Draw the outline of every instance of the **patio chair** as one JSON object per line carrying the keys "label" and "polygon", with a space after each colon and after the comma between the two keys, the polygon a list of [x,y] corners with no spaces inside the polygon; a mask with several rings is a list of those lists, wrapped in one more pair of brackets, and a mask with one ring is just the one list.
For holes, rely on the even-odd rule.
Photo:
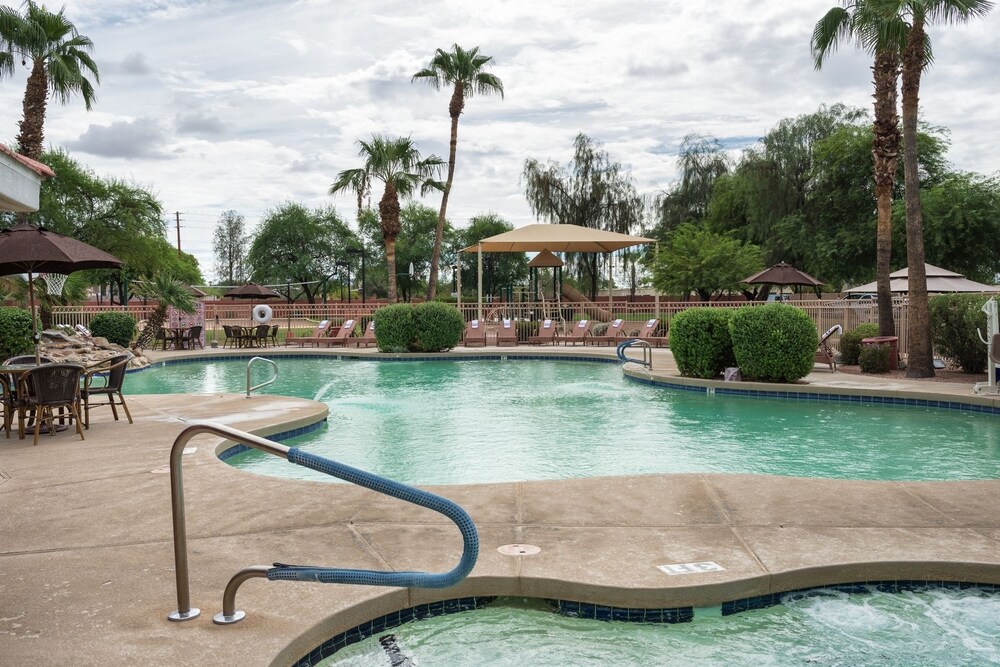
{"label": "patio chair", "polygon": [[545,319],[539,324],[539,328],[537,334],[529,337],[526,342],[529,344],[543,344],[550,343],[555,344],[556,340],[556,327],[551,319]]}
{"label": "patio chair", "polygon": [[843,329],[841,325],[837,324],[828,329],[820,338],[814,362],[828,364],[831,371],[836,371],[836,353],[830,345],[829,340],[834,334],[842,334]]}
{"label": "patio chair", "polygon": [[666,346],[669,340],[667,336],[663,336],[657,335],[659,327],[659,319],[648,319],[645,324],[641,327],[639,332],[636,338],[647,342],[652,346],[657,347]]}
{"label": "patio chair", "polygon": [[190,350],[195,348],[195,346],[200,347],[204,349],[201,339],[202,325],[197,325],[189,328],[184,334],[183,339],[186,343],[186,347]]}
{"label": "patio chair", "polygon": [[270,329],[268,337],[271,343],[272,347],[277,347],[277,338],[279,330],[279,325],[272,325]]}
{"label": "patio chair", "polygon": [[231,347],[242,347],[243,343],[243,332],[242,327],[234,327],[230,325],[221,325],[225,336],[223,343],[223,348],[227,347],[227,345]]}
{"label": "patio chair", "polygon": [[54,409],[60,408],[68,411],[68,415],[60,415],[61,419],[66,417],[75,421],[77,434],[84,440],[84,436],[80,417],[80,381],[84,371],[82,366],[75,364],[46,364],[23,372],[18,380],[18,398],[19,435],[24,438],[26,421],[29,417],[34,420],[34,436],[33,445],[37,445],[42,423],[45,423],[50,434],[54,435],[56,429]]}
{"label": "patio chair", "polygon": [[479,346],[486,346],[486,333],[485,328],[479,319],[472,319],[467,326],[463,338],[463,343],[466,347]]}
{"label": "patio chair", "polygon": [[342,346],[346,347],[348,340],[352,337],[357,321],[354,317],[344,320],[337,332],[333,335],[327,337],[319,343],[327,347],[336,346]]}
{"label": "patio chair", "polygon": [[167,347],[168,336],[167,332],[163,327],[159,327],[157,332],[155,335],[150,349],[154,351],[159,343],[160,348],[165,351]]}
{"label": "patio chair", "polygon": [[564,335],[559,338],[566,346],[570,343],[576,344],[577,342],[585,344],[587,338],[591,336],[591,330],[593,323],[589,320],[585,319],[581,319],[572,329]]}
{"label": "patio chair", "polygon": [[255,329],[251,341],[251,346],[262,347],[266,347],[270,332],[270,326],[266,324],[260,324]]}
{"label": "patio chair", "polygon": [[[133,423],[128,407],[124,398],[122,390],[128,364],[133,357],[132,353],[125,353],[108,358],[105,363],[86,372],[81,393],[84,409],[84,428],[89,429],[90,418],[89,414],[91,407],[111,406],[115,422],[119,420],[117,406],[120,405],[124,411],[129,423]],[[107,402],[92,403],[92,398],[104,398]],[[97,378],[103,379],[103,386],[93,384]]]}
{"label": "patio chair", "polygon": [[585,344],[600,345],[607,344],[612,345],[625,340],[624,333],[624,327],[625,321],[620,318],[614,320],[608,324],[607,328],[604,334],[598,336],[593,334],[589,339],[585,340]]}
{"label": "patio chair", "polygon": [[366,327],[362,336],[352,339],[355,346],[360,347],[363,343],[366,347],[372,344],[378,344],[375,335],[375,322],[373,318]]}
{"label": "patio chair", "polygon": [[518,338],[517,329],[513,321],[508,318],[504,318],[497,334],[497,346],[508,344],[515,346],[518,344]]}
{"label": "patio chair", "polygon": [[318,345],[319,339],[325,339],[328,333],[331,325],[330,320],[322,320],[314,329],[312,333],[306,336],[297,336],[291,332],[286,336],[285,345],[287,346],[293,343],[298,343],[301,348],[307,343]]}
{"label": "patio chair", "polygon": [[[11,365],[30,364],[35,364],[35,355],[20,355],[18,356],[11,357],[3,361],[3,365],[7,366]],[[41,364],[49,364],[54,363],[54,360],[45,356],[40,356],[39,360]]]}

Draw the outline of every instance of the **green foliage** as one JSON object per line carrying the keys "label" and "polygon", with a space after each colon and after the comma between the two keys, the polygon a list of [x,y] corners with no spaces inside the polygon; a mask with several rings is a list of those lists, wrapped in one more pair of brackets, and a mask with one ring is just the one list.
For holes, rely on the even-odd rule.
{"label": "green foliage", "polygon": [[374,313],[376,342],[379,351],[396,353],[409,352],[416,335],[416,328],[413,315],[413,308],[408,304],[396,304],[380,308]]}
{"label": "green foliage", "polygon": [[839,349],[841,356],[841,363],[845,365],[857,365],[859,362],[859,358],[861,350],[861,341],[865,338],[875,337],[879,335],[879,327],[877,323],[866,323],[859,325],[852,330],[843,334],[840,339],[839,344]]}
{"label": "green foliage", "polygon": [[0,307],[0,358],[5,359],[13,356],[25,354],[34,350],[32,335],[32,319],[27,309],[12,307]]}
{"label": "green foliage", "polygon": [[889,344],[870,344],[862,346],[859,356],[859,364],[862,371],[866,373],[880,374],[887,373],[889,369],[889,362],[891,347]]}
{"label": "green foliage", "polygon": [[464,319],[458,308],[434,301],[414,305],[412,316],[415,338],[410,346],[413,350],[421,352],[438,352],[448,350],[456,346],[462,337],[465,325]]}
{"label": "green foliage", "polygon": [[670,333],[670,347],[681,374],[688,377],[715,378],[727,367],[736,365],[730,329],[730,321],[734,314],[734,310],[717,308],[691,308],[680,312],[671,320]]}
{"label": "green foliage", "polygon": [[652,261],[653,285],[664,293],[685,297],[695,291],[705,302],[714,294],[727,290],[737,290],[741,281],[746,277],[764,268],[760,250],[757,246],[742,243],[728,236],[715,233],[699,225],[684,222],[670,234],[668,243],[660,248],[659,252]]}
{"label": "green foliage", "polygon": [[93,336],[106,338],[110,342],[123,347],[129,346],[136,331],[136,322],[128,313],[110,311],[98,314],[91,319],[89,328]]}
{"label": "green foliage", "polygon": [[[483,253],[483,294],[495,294],[501,287],[524,283],[529,277],[528,259],[524,253]],[[493,212],[476,215],[471,219],[468,227],[459,231],[459,247],[470,247],[485,238],[513,230],[515,226]],[[474,287],[477,283],[477,252],[459,254],[462,273],[462,284],[464,288]]]}
{"label": "green foliage", "polygon": [[983,295],[967,294],[937,295],[930,300],[930,311],[931,325],[934,347],[944,356],[957,362],[965,373],[981,373],[987,368],[987,347],[979,340],[977,329],[985,333],[987,329],[987,316],[981,309],[987,299]]}
{"label": "green foliage", "polygon": [[818,336],[815,325],[806,313],[800,309],[782,304],[768,304],[757,307],[747,307],[738,309],[731,319],[730,328],[734,353],[744,379],[760,381],[793,382],[809,374],[813,368],[818,342]]}
{"label": "green foliage", "polygon": [[657,230],[662,234],[661,239],[682,224],[699,222],[705,219],[715,181],[730,170],[730,161],[721,143],[716,138],[693,134],[689,134],[683,138],[678,156],[680,165],[681,177],[678,182],[656,199],[655,205],[658,218]]}

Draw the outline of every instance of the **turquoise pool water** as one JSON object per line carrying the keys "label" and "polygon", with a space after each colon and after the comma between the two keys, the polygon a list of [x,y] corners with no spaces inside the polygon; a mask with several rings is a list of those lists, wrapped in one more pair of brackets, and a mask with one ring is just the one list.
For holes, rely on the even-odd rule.
{"label": "turquoise pool water", "polygon": [[788,666],[810,665],[947,666],[999,664],[1000,656],[1000,596],[979,591],[934,590],[903,593],[844,594],[827,590],[787,599],[784,605],[723,617],[695,618],[694,622],[669,625],[609,622],[569,618],[515,601],[501,600],[487,608],[410,623],[347,647],[320,663],[323,667],[375,667],[395,665],[562,665],[605,667],[647,667],[651,665]]}
{"label": "turquoise pool water", "polygon": [[[315,359],[278,359],[279,381],[264,392],[324,400],[331,410],[327,426],[285,443],[410,484],[495,482],[651,473],[722,472],[882,480],[986,479],[1000,477],[1000,431],[996,417],[953,410],[716,396],[654,387],[626,380],[618,365],[567,361],[486,361],[384,362]],[[128,393],[245,392],[246,360],[168,365],[129,375],[125,386]],[[227,460],[233,465],[264,474],[319,479],[331,478],[254,451]],[[260,376],[270,373],[261,365]]]}

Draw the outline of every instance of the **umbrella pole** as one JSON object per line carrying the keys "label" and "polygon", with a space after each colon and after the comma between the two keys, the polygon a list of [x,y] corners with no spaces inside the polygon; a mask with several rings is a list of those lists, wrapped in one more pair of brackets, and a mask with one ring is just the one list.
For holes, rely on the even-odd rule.
{"label": "umbrella pole", "polygon": [[613,284],[613,257],[612,253],[608,253],[609,277],[608,287],[609,295],[609,314],[613,317],[613,294],[612,290]]}
{"label": "umbrella pole", "polygon": [[39,347],[40,337],[37,329],[37,325],[35,315],[35,301],[33,285],[33,276],[30,270],[28,272],[29,300],[29,312],[31,317],[33,336],[35,359],[36,365],[40,365],[40,354]]}
{"label": "umbrella pole", "polygon": [[479,241],[478,248],[478,264],[477,268],[478,280],[478,307],[477,318],[482,322],[483,316],[483,275],[482,252],[482,243]]}

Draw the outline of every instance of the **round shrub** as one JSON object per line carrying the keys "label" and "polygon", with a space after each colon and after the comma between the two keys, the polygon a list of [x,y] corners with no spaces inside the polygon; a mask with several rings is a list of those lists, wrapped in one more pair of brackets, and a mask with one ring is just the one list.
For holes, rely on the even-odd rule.
{"label": "round shrub", "polygon": [[376,343],[380,352],[392,352],[397,353],[410,351],[410,346],[415,338],[415,330],[413,314],[413,308],[408,304],[396,304],[377,309],[374,314]]}
{"label": "round shrub", "polygon": [[879,336],[879,327],[877,323],[868,323],[859,325],[854,329],[845,333],[841,336],[839,344],[839,350],[842,358],[841,363],[845,365],[857,365],[859,362],[859,357],[861,350],[861,341],[866,338]]}
{"label": "round shrub", "polygon": [[862,346],[859,355],[859,364],[862,371],[866,373],[882,374],[888,372],[891,346],[887,344],[871,344]]}
{"label": "round shrub", "polygon": [[112,311],[98,314],[91,319],[89,326],[92,335],[96,337],[103,337],[111,343],[127,348],[131,343],[136,330],[136,321],[126,313]]}
{"label": "round shrub", "polygon": [[731,309],[698,307],[683,310],[671,319],[670,342],[672,352],[681,374],[688,377],[714,378],[720,375],[725,368],[736,365],[729,325],[730,320],[734,313]]}
{"label": "round shrub", "polygon": [[755,307],[737,309],[730,322],[734,353],[743,378],[757,381],[792,382],[808,375],[812,370],[818,345],[818,336],[815,325],[805,312],[795,307],[776,303]]}
{"label": "round shrub", "polygon": [[957,362],[965,373],[981,373],[987,369],[987,348],[979,339],[977,329],[985,334],[987,330],[987,315],[981,310],[987,299],[983,295],[967,294],[937,295],[930,300],[930,316],[934,348],[944,356]]}
{"label": "round shrub", "polygon": [[464,318],[458,309],[445,303],[433,301],[414,305],[412,309],[412,317],[415,337],[410,348],[416,351],[425,352],[438,352],[451,349],[456,346],[461,339],[465,328]]}
{"label": "round shrub", "polygon": [[32,319],[27,309],[14,307],[0,307],[0,355],[0,359],[5,359],[13,356],[22,355],[33,351],[34,347],[32,335]]}

